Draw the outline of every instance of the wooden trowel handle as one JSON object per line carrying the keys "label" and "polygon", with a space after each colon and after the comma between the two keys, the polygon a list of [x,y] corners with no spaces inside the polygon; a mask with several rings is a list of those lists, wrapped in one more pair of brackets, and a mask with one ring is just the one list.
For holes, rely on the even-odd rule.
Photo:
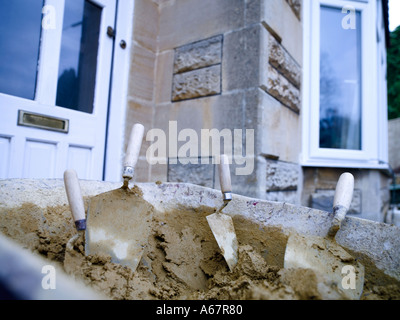
{"label": "wooden trowel handle", "polygon": [[220,182],[221,190],[224,196],[224,201],[228,201],[231,200],[231,194],[232,190],[231,183],[231,177],[230,173],[229,160],[227,155],[223,154],[220,156],[219,169],[219,178]]}
{"label": "wooden trowel handle", "polygon": [[138,160],[143,138],[144,132],[144,126],[141,124],[135,124],[132,128],[130,136],[124,161],[124,169],[123,178],[129,179],[133,178],[134,170]]}
{"label": "wooden trowel handle", "polygon": [[354,187],[354,178],[352,174],[347,172],[341,175],[338,181],[335,192],[333,207],[340,207],[340,206],[344,207],[348,210],[350,206],[352,200]]}
{"label": "wooden trowel handle", "polygon": [[329,231],[329,236],[335,236],[337,232],[340,228],[342,222],[350,207],[353,195],[354,185],[354,178],[352,174],[346,172],[341,175],[338,181],[336,188],[333,205],[334,219],[333,217],[332,225]]}
{"label": "wooden trowel handle", "polygon": [[84,205],[78,178],[76,173],[74,169],[69,169],[64,172],[64,182],[67,196],[71,211],[76,227],[78,231],[86,229],[86,219]]}

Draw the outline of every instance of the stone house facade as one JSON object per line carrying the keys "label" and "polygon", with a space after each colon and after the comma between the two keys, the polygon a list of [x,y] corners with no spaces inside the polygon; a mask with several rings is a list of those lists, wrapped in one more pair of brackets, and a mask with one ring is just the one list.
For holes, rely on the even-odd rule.
{"label": "stone house facade", "polygon": [[[315,6],[312,1],[287,0],[136,0],[135,4],[126,121],[126,138],[132,123],[141,121],[147,129],[159,128],[166,132],[169,143],[173,143],[177,133],[189,128],[200,137],[203,129],[215,129],[232,133],[239,129],[244,138],[247,130],[254,130],[254,151],[245,156],[252,157],[254,168],[250,174],[240,175],[234,174],[236,168],[244,165],[232,160],[232,184],[235,193],[257,198],[280,201],[329,210],[332,204],[335,185],[340,174],[345,171],[353,172],[356,180],[354,197],[350,214],[384,222],[389,200],[390,177],[387,172],[387,136],[381,133],[387,131],[385,116],[385,76],[381,74],[386,66],[384,59],[380,66],[373,60],[376,71],[369,76],[380,78],[375,83],[375,103],[362,108],[373,109],[379,116],[373,134],[378,136],[373,157],[360,161],[349,158],[345,161],[336,156],[327,157],[319,162],[308,156],[308,142],[313,133],[304,126],[311,125],[305,118],[311,114],[310,97],[304,93],[312,91],[315,80],[310,80],[310,50],[316,46],[310,43],[316,24],[309,25],[314,19]],[[219,189],[216,166],[212,162],[202,161],[200,152],[190,161],[191,154],[185,152],[186,163],[182,163],[175,151],[151,166],[145,156],[153,141],[146,139],[143,144],[137,179],[141,181],[162,181],[187,182]],[[385,52],[387,36],[387,2],[370,0],[361,4],[356,1],[321,1],[321,6],[331,6],[341,10],[344,5],[356,5],[355,12],[360,12],[364,21],[374,16],[373,28],[381,37],[374,47],[376,61],[381,47]],[[188,141],[190,135],[183,135],[177,143],[178,149]],[[376,34],[368,33],[363,24],[361,34],[375,40]],[[240,154],[246,151],[246,139],[242,139]],[[352,13],[351,6],[342,16]],[[221,135],[221,151],[225,136]],[[369,120],[363,118],[366,127]]]}
{"label": "stone house facade", "polygon": [[7,13],[0,23],[0,42],[4,43],[0,56],[0,179],[20,178],[61,179],[66,168],[75,168],[80,179],[120,181],[125,150],[132,125],[138,122],[146,127],[135,179],[141,182],[171,181],[186,182],[219,189],[217,166],[218,156],[223,152],[230,155],[233,192],[246,196],[330,210],[337,178],[344,171],[352,172],[356,179],[354,198],[350,214],[384,222],[389,201],[390,173],[388,162],[388,133],[386,91],[386,46],[388,42],[388,0],[64,0],[1,1],[0,11]]}

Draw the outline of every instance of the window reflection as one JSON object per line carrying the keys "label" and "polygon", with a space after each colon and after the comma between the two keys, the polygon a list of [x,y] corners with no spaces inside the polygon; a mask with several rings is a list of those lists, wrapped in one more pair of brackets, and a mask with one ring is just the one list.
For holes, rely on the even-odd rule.
{"label": "window reflection", "polygon": [[88,1],[82,0],[66,0],[65,5],[62,36],[56,104],[59,106],[89,113],[93,112],[95,81],[97,62],[98,44],[101,14],[101,8]]}
{"label": "window reflection", "polygon": [[3,93],[33,100],[35,96],[36,83],[40,41],[43,0],[11,0],[0,0],[0,92]]}
{"label": "window reflection", "polygon": [[345,16],[340,9],[321,6],[320,67],[320,147],[342,149],[361,150],[361,29],[361,16],[360,12],[355,12],[355,16],[356,22],[355,29],[344,29],[342,26],[342,20]]}

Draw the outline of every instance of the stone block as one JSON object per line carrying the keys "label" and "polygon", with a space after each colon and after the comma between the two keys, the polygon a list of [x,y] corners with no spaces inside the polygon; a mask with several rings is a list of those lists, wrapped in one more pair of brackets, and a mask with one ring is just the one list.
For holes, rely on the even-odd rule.
{"label": "stone block", "polygon": [[[157,136],[161,132],[165,133],[166,145],[166,155],[157,152],[161,150],[158,150],[155,152],[159,163],[153,164],[150,165],[150,175],[151,179],[150,181],[154,182],[158,180],[161,181],[167,181],[167,173],[168,151],[168,141],[169,123],[171,114],[172,104],[170,101],[169,103],[161,104],[156,105],[153,110],[154,112],[152,119],[152,125],[151,129],[157,129]],[[147,129],[145,133],[147,138],[149,139],[148,145],[154,145],[159,146],[158,143],[162,143],[161,141],[159,142],[160,136],[152,137]],[[153,153],[149,153],[148,156],[151,157]],[[147,148],[144,152],[148,152]]]}
{"label": "stone block", "polygon": [[261,27],[258,24],[250,27],[229,33],[224,36],[223,51],[222,74],[222,81],[223,91],[227,91],[239,89],[245,89],[259,86],[260,60],[260,31]]}
{"label": "stone block", "polygon": [[332,211],[333,200],[333,196],[332,192],[329,193],[332,193],[328,195],[326,194],[316,193],[311,195],[311,200],[310,207],[316,209],[325,211],[330,212]]}
{"label": "stone block", "polygon": [[301,105],[301,95],[300,91],[301,83],[301,67],[292,57],[287,51],[268,31],[261,27],[260,48],[260,76],[259,80],[261,88],[270,94],[286,106],[290,108],[295,112],[299,112]]}
{"label": "stone block", "polygon": [[171,93],[173,74],[174,50],[165,50],[167,51],[160,52],[157,56],[156,64],[155,87],[155,91],[154,95],[155,97],[155,101],[157,104],[171,102]]}
{"label": "stone block", "polygon": [[243,27],[244,21],[244,5],[243,0],[204,0],[200,1],[196,0],[176,0],[172,6],[164,7],[161,11],[159,29],[159,50],[171,49],[193,42],[228,32]]}
{"label": "stone block", "polygon": [[263,36],[267,38],[268,45],[266,49],[268,57],[268,62],[280,73],[298,89],[300,89],[301,79],[301,68],[296,62],[282,46],[275,38],[266,31],[265,30]]}
{"label": "stone block", "polygon": [[[384,212],[381,212],[382,208],[382,203],[383,199],[381,197],[382,184],[382,180],[381,176],[384,174],[378,170],[360,170],[355,176],[355,189],[362,189],[362,217],[368,219],[376,221],[383,221]],[[387,176],[386,180],[390,178]]]}
{"label": "stone block", "polygon": [[[278,157],[280,161],[297,163],[299,158],[299,154],[301,150],[301,124],[299,115],[294,112],[290,109],[285,107],[276,99],[259,88],[257,96],[251,90],[246,96],[246,126],[249,127],[251,125],[257,128],[256,138],[257,154],[272,155]],[[252,123],[247,123],[248,119],[252,119]],[[255,126],[254,123],[258,124]]]}
{"label": "stone block", "polygon": [[136,0],[135,3],[135,9],[133,32],[133,38],[135,42],[154,53],[157,51],[157,41],[159,30],[159,19],[160,19],[158,7],[154,2],[146,0]]}
{"label": "stone block", "polygon": [[168,126],[170,118],[172,106],[173,104],[170,100],[168,103],[158,104],[157,103],[154,109],[153,124],[153,128],[158,128],[166,132],[168,131]]}
{"label": "stone block", "polygon": [[197,159],[192,159],[194,163],[183,164],[179,161],[175,164],[168,163],[168,182],[181,182],[194,184],[206,187],[213,188],[214,186],[214,175],[215,165],[210,162],[210,164],[201,164],[201,158],[195,158]]}
{"label": "stone block", "polygon": [[297,17],[287,1],[279,0],[273,0],[269,1],[261,1],[261,22],[265,28],[271,32],[280,41],[282,45],[300,66],[302,66],[302,53],[303,43],[302,24]]}
{"label": "stone block", "polygon": [[141,123],[145,128],[145,134],[143,138],[140,154],[145,156],[146,151],[150,144],[146,139],[146,132],[153,127],[153,107],[151,103],[146,103],[142,101],[138,101],[134,99],[129,99],[126,112],[125,126],[124,135],[124,146],[123,150],[126,150],[129,137],[131,132],[132,126],[136,123]]}
{"label": "stone block", "polygon": [[255,153],[258,154],[262,153],[263,147],[269,139],[265,139],[265,135],[267,131],[267,128],[263,127],[264,100],[264,96],[268,94],[258,88],[252,88],[244,91],[244,117],[243,122],[244,129],[251,129],[255,130]]}
{"label": "stone block", "polygon": [[[140,156],[137,163],[135,168],[135,172],[134,181],[139,182],[147,182],[151,181],[150,176],[150,165],[147,160],[145,156]],[[145,152],[141,153],[141,154],[145,155]]]}
{"label": "stone block", "polygon": [[226,128],[231,130],[243,128],[243,99],[244,93],[242,92],[237,91],[233,92],[228,92],[216,97],[218,99],[213,99],[213,103],[210,110],[212,117],[212,128],[224,129]]}
{"label": "stone block", "polygon": [[280,202],[288,203],[293,204],[297,204],[298,202],[298,196],[297,191],[267,191],[265,199],[269,201]]}
{"label": "stone block", "polygon": [[173,82],[172,97],[172,101],[176,101],[195,98],[218,94],[221,92],[221,66],[219,65],[209,67],[186,72],[174,75]]}
{"label": "stone block", "polygon": [[299,112],[301,106],[300,95],[300,91],[290,82],[281,74],[274,68],[269,64],[262,72],[264,73],[263,80],[260,87],[278,100],[283,104],[295,112]]}
{"label": "stone block", "polygon": [[148,101],[153,101],[153,92],[155,84],[154,77],[154,72],[156,60],[156,54],[149,50],[139,45],[133,45],[130,72],[128,95],[132,97],[136,97]]}
{"label": "stone block", "polygon": [[[315,209],[324,210],[322,211],[332,212],[335,190],[325,190],[317,189],[316,192],[311,195],[311,200],[310,207]],[[362,210],[362,206],[361,202],[362,198],[361,196],[362,194],[361,190],[356,189],[353,193],[353,197],[348,214],[361,214]]]}
{"label": "stone block", "polygon": [[248,26],[254,24],[259,23],[261,18],[261,1],[259,0],[246,0],[245,3],[245,26]]}
{"label": "stone block", "polygon": [[[190,129],[195,131],[199,139],[198,143],[200,148],[201,129],[206,129],[210,130],[213,129],[218,130],[220,134],[224,129],[228,129],[233,137],[235,129],[243,129],[243,115],[242,111],[243,101],[243,93],[239,92],[231,93],[206,97],[199,99],[194,99],[175,102],[168,106],[156,107],[155,123],[161,124],[170,121],[177,121],[177,131],[179,132],[185,129]],[[221,140],[220,150],[224,150],[223,139]],[[178,147],[184,144],[184,142],[179,142]]]}
{"label": "stone block", "polygon": [[155,165],[150,165],[150,177],[149,181],[152,182],[158,182],[156,181],[166,182],[168,179],[168,165],[166,164],[153,164]]}
{"label": "stone block", "polygon": [[207,128],[212,125],[210,123],[212,120],[210,114],[210,104],[212,100],[210,96],[203,99],[200,99],[181,101],[172,104],[170,113],[169,114],[169,121],[177,121],[177,127],[178,132],[184,129],[189,128],[195,130],[199,135],[201,128]]}
{"label": "stone block", "polygon": [[282,191],[297,190],[299,182],[299,178],[300,168],[298,164],[290,163],[281,161],[277,161],[267,160],[266,181],[266,191]]}
{"label": "stone block", "polygon": [[222,51],[222,37],[220,34],[219,36],[189,44],[175,49],[174,69],[174,73],[180,73],[214,65],[221,63]]}
{"label": "stone block", "polygon": [[380,210],[381,214],[384,216],[386,216],[389,208],[390,206],[390,190],[387,188],[381,188],[379,196],[380,196],[381,205]]}

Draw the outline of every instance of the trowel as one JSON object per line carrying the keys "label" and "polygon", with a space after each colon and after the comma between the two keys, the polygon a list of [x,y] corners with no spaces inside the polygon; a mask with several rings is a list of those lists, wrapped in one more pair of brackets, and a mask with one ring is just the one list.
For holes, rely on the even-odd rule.
{"label": "trowel", "polygon": [[75,243],[79,237],[83,237],[86,229],[86,217],[83,199],[79,183],[78,177],[76,171],[72,169],[69,169],[64,172],[64,183],[66,191],[67,197],[74,222],[76,229],[79,232],[69,240],[66,246],[66,253],[71,254],[73,251],[73,247]]}
{"label": "trowel", "polygon": [[135,169],[139,156],[144,132],[144,127],[140,124],[135,124],[132,128],[124,162],[124,167],[122,175],[124,182],[121,188],[97,195],[91,198],[88,206],[86,236],[85,251],[86,255],[107,255],[111,256],[111,261],[128,267],[135,271],[141,259],[150,231],[150,227],[152,216],[152,206],[146,201],[134,189],[129,189],[129,181],[134,177]]}
{"label": "trowel", "polygon": [[228,215],[221,213],[221,212],[229,203],[232,199],[232,194],[230,170],[228,157],[225,155],[221,155],[219,163],[219,177],[223,199],[223,205],[213,214],[206,217],[209,225],[217,242],[228,265],[231,272],[236,265],[238,260],[238,243],[232,218]]}
{"label": "trowel", "polygon": [[294,233],[289,236],[285,252],[284,263],[284,268],[301,268],[312,269],[323,279],[318,287],[321,294],[324,299],[359,299],[362,293],[364,281],[364,266],[361,264],[338,244],[335,239],[336,234],[339,230],[352,201],[354,185],[354,177],[349,173],[343,173],[340,177],[336,187],[333,206],[333,218],[326,237],[304,236]]}

